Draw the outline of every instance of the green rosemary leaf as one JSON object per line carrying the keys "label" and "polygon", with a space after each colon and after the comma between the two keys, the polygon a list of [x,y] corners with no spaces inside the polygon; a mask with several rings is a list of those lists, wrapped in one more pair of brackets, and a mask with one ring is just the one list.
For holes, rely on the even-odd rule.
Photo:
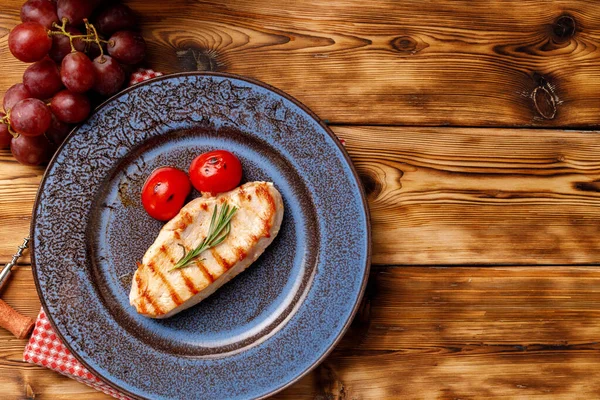
{"label": "green rosemary leaf", "polygon": [[217,206],[215,203],[215,205],[211,219],[210,227],[209,228],[209,232],[212,232],[215,222],[217,214]]}
{"label": "green rosemary leaf", "polygon": [[226,229],[225,230],[221,236],[215,239],[212,243],[212,247],[216,246],[225,240],[230,231],[230,225],[227,225]]}

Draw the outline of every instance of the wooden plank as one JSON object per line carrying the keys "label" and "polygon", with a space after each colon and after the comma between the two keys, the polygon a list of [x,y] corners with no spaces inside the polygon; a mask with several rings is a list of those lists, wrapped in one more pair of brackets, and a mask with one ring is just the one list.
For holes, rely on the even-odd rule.
{"label": "wooden plank", "polygon": [[[323,118],[335,123],[376,124],[465,125],[597,126],[600,122],[597,105],[600,100],[600,66],[595,62],[599,54],[597,43],[600,38],[600,3],[583,0],[501,0],[473,2],[469,0],[408,1],[380,0],[375,3],[358,0],[279,2],[257,0],[171,1],[166,8],[162,3],[135,0],[128,2],[140,15],[144,34],[149,43],[148,63],[151,67],[167,72],[186,70],[219,70],[253,77],[274,85],[303,101]],[[25,66],[7,54],[7,33],[17,22],[21,0],[8,0],[0,13],[0,53],[7,55],[0,60],[0,93],[20,79]]]}
{"label": "wooden plank", "polygon": [[[597,132],[513,129],[403,128],[373,127],[334,127],[334,131],[347,142],[347,148],[361,176],[368,195],[373,225],[373,263],[378,264],[565,264],[600,263],[600,243],[597,239],[600,232],[600,160],[600,143]],[[11,162],[8,153],[0,153],[0,219],[4,222],[0,234],[0,262],[7,262],[28,230],[31,211],[42,169],[33,169]]]}
{"label": "wooden plank", "polygon": [[600,267],[541,267],[508,267],[472,268],[376,267],[370,277],[368,289],[357,317],[340,349],[383,352],[422,347],[435,348],[470,347],[477,352],[488,347],[514,349],[522,351],[541,351],[556,347],[597,346],[597,338],[600,333],[600,326],[597,322],[600,315]]}
{"label": "wooden plank", "polygon": [[[8,262],[25,237],[29,236],[29,230],[33,206],[38,187],[44,171],[45,167],[31,167],[20,165],[12,156],[9,150],[0,150],[0,265]],[[29,254],[27,249],[19,263],[29,263]]]}
{"label": "wooden plank", "polygon": [[[366,296],[348,333],[325,363],[298,383],[275,397],[279,399],[306,398],[464,398],[597,398],[600,394],[600,362],[598,358],[600,326],[597,322],[600,312],[600,267],[561,267],[479,268],[378,267],[372,272]],[[0,329],[0,385],[5,395],[25,398],[26,384],[41,398],[75,399],[91,395],[93,391],[58,375],[20,361],[24,344]],[[39,306],[29,267],[19,267],[2,298],[31,316]],[[403,379],[390,379],[393,375]]]}
{"label": "wooden plank", "polygon": [[338,127],[334,131],[344,139],[368,193],[373,225],[373,262],[379,264],[566,264],[600,262],[600,243],[597,239],[600,232],[600,163],[597,155],[600,150],[597,132],[512,129],[404,128],[370,127]]}

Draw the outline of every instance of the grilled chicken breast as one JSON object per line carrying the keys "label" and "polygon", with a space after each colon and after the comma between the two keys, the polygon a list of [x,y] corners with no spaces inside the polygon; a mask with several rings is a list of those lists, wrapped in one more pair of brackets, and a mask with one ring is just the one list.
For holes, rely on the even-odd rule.
{"label": "grilled chicken breast", "polygon": [[[284,210],[281,195],[271,182],[249,182],[231,191],[214,197],[203,197],[193,200],[183,207],[179,213],[163,227],[155,241],[146,252],[134,275],[130,295],[130,302],[140,314],[154,318],[167,318],[198,303],[213,293],[220,287],[240,273],[259,257],[279,232]],[[215,204],[220,207],[225,202],[238,208],[231,221],[231,232],[222,243],[204,252],[189,265],[183,268],[171,270],[182,257],[184,253],[196,248],[204,239],[207,234]]]}

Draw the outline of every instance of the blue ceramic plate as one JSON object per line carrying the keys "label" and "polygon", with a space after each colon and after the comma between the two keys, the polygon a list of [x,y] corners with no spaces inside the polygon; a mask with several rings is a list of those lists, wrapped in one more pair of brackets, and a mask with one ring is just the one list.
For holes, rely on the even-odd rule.
{"label": "blue ceramic plate", "polygon": [[[366,283],[370,253],[370,230],[366,203],[355,171],[335,136],[305,106],[277,90],[259,82],[224,74],[177,74],[152,80],[128,89],[104,103],[84,124],[73,130],[48,167],[38,193],[32,228],[32,259],[37,288],[44,307],[57,334],[82,363],[109,384],[133,397],[159,399],[215,399],[262,398],[285,388],[315,367],[340,339],[354,315]],[[218,147],[232,151],[240,158],[244,169],[244,181],[263,180],[274,182],[284,198],[285,214],[280,234],[254,265],[200,304],[165,320],[154,320],[138,315],[127,299],[134,270],[163,225],[146,215],[139,201],[142,182],[157,166],[174,165],[186,171],[195,155]]]}

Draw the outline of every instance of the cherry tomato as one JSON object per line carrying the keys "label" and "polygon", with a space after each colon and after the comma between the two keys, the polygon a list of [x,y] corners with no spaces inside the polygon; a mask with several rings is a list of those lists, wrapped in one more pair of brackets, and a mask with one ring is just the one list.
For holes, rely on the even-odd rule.
{"label": "cherry tomato", "polygon": [[149,215],[157,220],[166,221],[171,219],[178,214],[191,190],[190,182],[186,173],[176,168],[170,167],[162,167],[155,170],[147,179],[142,190],[142,204]]}
{"label": "cherry tomato", "polygon": [[220,193],[229,191],[237,187],[240,183],[242,176],[242,167],[238,158],[230,152],[223,150],[216,150],[202,154],[193,160],[190,166],[189,173],[191,181],[194,187],[201,192]]}

